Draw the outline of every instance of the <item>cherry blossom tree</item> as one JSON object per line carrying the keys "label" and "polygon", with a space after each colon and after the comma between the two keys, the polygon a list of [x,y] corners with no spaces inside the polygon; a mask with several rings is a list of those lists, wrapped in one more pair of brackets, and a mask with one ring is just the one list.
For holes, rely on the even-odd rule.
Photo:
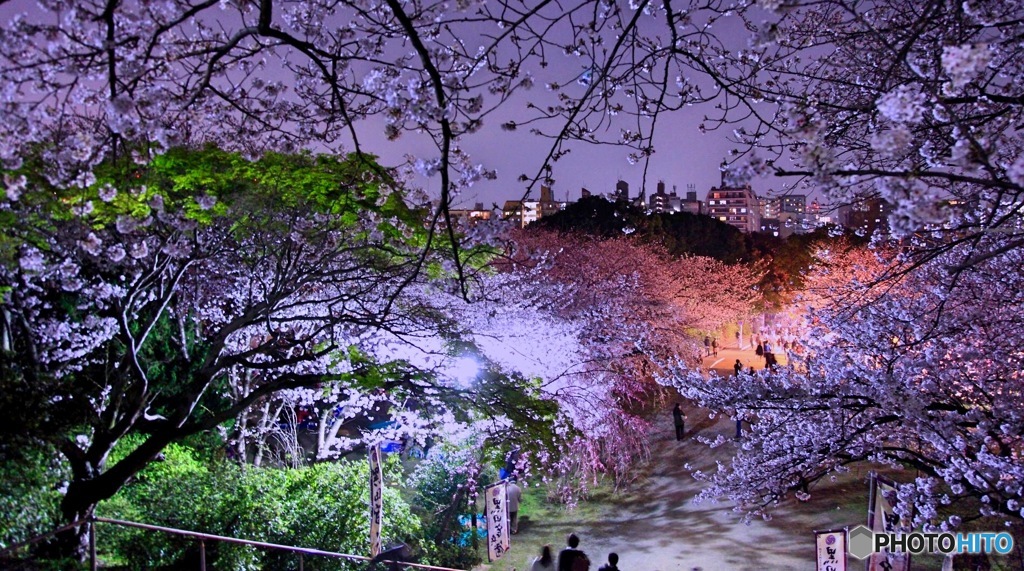
{"label": "cherry blossom tree", "polygon": [[[660,116],[707,102],[705,129],[732,129],[738,156],[729,170],[739,178],[753,172],[802,177],[840,204],[875,196],[893,203],[897,231],[905,236],[928,224],[947,224],[966,233],[1015,230],[1018,215],[1013,198],[1021,189],[1020,140],[1016,133],[1022,101],[1013,81],[1019,74],[1020,3],[989,0],[929,3],[777,0],[755,3],[744,0],[618,4],[589,0],[524,7],[514,3],[287,2],[279,0],[121,2],[52,0],[30,5],[10,1],[8,11],[24,10],[0,32],[0,58],[5,85],[2,122],[3,159],[8,166],[21,162],[26,147],[42,148],[51,177],[71,182],[114,153],[139,159],[176,145],[211,142],[256,153],[269,146],[289,150],[315,142],[332,150],[363,151],[368,131],[394,139],[413,132],[425,135],[433,151],[409,158],[409,168],[438,178],[438,221],[457,192],[493,172],[472,162],[460,147],[517,92],[542,82],[546,90],[531,93],[529,107],[503,123],[509,129],[526,128],[551,142],[547,157],[527,179],[541,180],[572,143],[623,145],[637,162],[652,156]],[[554,65],[556,55],[574,64]]]}
{"label": "cherry blossom tree", "polygon": [[[529,377],[542,378],[541,391],[555,399],[566,416],[569,444],[554,463],[558,490],[566,496],[579,495],[580,476],[609,472],[620,482],[628,480],[636,461],[644,457],[650,422],[646,415],[665,397],[655,380],[667,363],[682,361],[696,367],[699,362],[696,342],[688,332],[698,328],[717,327],[748,312],[754,298],[755,276],[742,266],[730,266],[708,258],[693,257],[669,258],[657,247],[630,238],[600,239],[533,229],[514,233],[506,256],[494,261],[499,273],[480,289],[480,298],[466,310],[483,313],[489,317],[475,329],[477,343],[485,354]],[[550,449],[539,452],[550,457]]]}
{"label": "cherry blossom tree", "polygon": [[[1016,250],[976,263],[949,287],[948,269],[941,264],[922,265],[908,275],[893,266],[896,256],[877,257],[878,252],[837,250],[819,253],[820,267],[814,286],[829,284],[828,295],[808,298],[810,312],[803,338],[808,351],[795,367],[707,384],[692,373],[677,372],[676,387],[705,406],[752,422],[737,457],[714,474],[703,474],[710,483],[702,497],[728,496],[749,515],[766,515],[791,493],[804,500],[817,480],[843,473],[851,464],[870,461],[898,470],[917,470],[899,479],[901,509],[907,520],[927,529],[950,529],[975,516],[995,516],[1020,523],[1023,467],[1020,454],[1024,420],[1020,406],[1022,353],[1016,332],[1020,326],[1020,253]],[[952,251],[936,259],[953,265],[962,257]]]}
{"label": "cherry blossom tree", "polygon": [[[20,445],[59,452],[71,471],[61,502],[64,523],[82,522],[171,444],[201,433],[223,432],[231,455],[258,463],[276,449],[296,460],[301,451],[293,438],[273,446],[282,422],[293,422],[296,407],[321,408],[316,457],[329,460],[378,441],[420,442],[472,430],[491,448],[516,440],[547,444],[558,440],[550,429],[558,406],[512,368],[498,369],[483,359],[469,371],[458,365],[474,348],[464,339],[476,325],[455,313],[467,304],[453,263],[424,249],[429,232],[419,212],[408,208],[391,178],[365,166],[366,158],[267,154],[256,162],[216,149],[193,151],[173,149],[144,166],[100,165],[93,185],[69,189],[53,186],[29,164],[10,180],[24,192],[0,203],[0,215],[9,231],[2,241],[9,263],[1,264],[0,334],[5,358],[0,369],[5,394],[4,413],[20,430],[5,432],[0,447],[5,453]],[[82,524],[62,535],[54,548],[58,553],[83,555],[87,536]],[[110,453],[130,435],[143,436],[110,463]],[[462,250],[467,259],[487,252],[474,248]],[[339,427],[349,421],[356,428],[342,435]],[[552,329],[564,326],[549,318]]]}
{"label": "cherry blossom tree", "polygon": [[737,129],[739,157],[730,169],[740,178],[758,173],[787,176],[824,192],[835,205],[879,199],[890,205],[889,228],[897,243],[878,242],[881,263],[842,255],[857,266],[838,264],[814,283],[844,275],[852,281],[817,299],[806,337],[811,356],[796,370],[732,382],[706,392],[694,382],[685,390],[714,408],[756,420],[744,449],[731,466],[713,477],[707,496],[727,495],[759,514],[793,489],[800,490],[854,462],[867,460],[920,470],[921,475],[900,487],[906,516],[916,507],[916,524],[946,527],[960,522],[944,505],[1019,522],[1021,409],[1019,394],[1020,327],[1011,313],[1019,312],[1021,225],[1021,89],[1021,2],[770,2],[736,12],[755,35],[722,72],[737,80],[726,87],[750,122]]}
{"label": "cherry blossom tree", "polygon": [[[256,164],[218,151],[205,151],[196,159],[189,153],[172,152],[112,186],[116,178],[100,168],[101,180],[87,188],[67,190],[50,186],[43,177],[22,175],[13,183],[26,187],[22,198],[4,200],[2,209],[16,261],[2,265],[2,333],[5,355],[2,371],[5,388],[22,397],[25,408],[9,413],[26,428],[23,438],[34,446],[52,444],[68,462],[72,474],[61,505],[66,523],[89,518],[98,502],[112,495],[170,443],[215,428],[263,405],[276,406],[276,395],[285,391],[389,390],[394,397],[412,391],[415,366],[394,365],[393,376],[378,375],[377,348],[395,335],[435,331],[436,319],[401,303],[402,291],[418,280],[424,234],[419,218],[389,188],[392,182],[368,170],[337,159],[304,155],[285,160],[271,156]],[[126,434],[145,435],[140,444],[111,466],[105,459]],[[84,526],[64,538],[63,550],[83,548]],[[363,175],[351,180],[351,164]],[[264,181],[284,183],[285,191]]]}
{"label": "cherry blossom tree", "polygon": [[[930,520],[929,507],[960,496],[978,498],[986,511],[1016,512],[1020,428],[1018,303],[1024,163],[1020,90],[1022,6],[1019,1],[704,0],[700,2],[456,2],[223,0],[0,2],[5,10],[22,11],[0,30],[0,132],[5,221],[0,342],[19,358],[4,379],[64,398],[27,400],[70,426],[101,418],[94,434],[58,434],[77,475],[64,502],[68,518],[83,515],[175,436],[212,427],[281,389],[308,389],[326,376],[350,387],[367,376],[335,367],[339,348],[356,346],[359,365],[374,369],[385,350],[416,345],[406,361],[435,357],[392,379],[386,388],[429,386],[456,344],[437,337],[438,316],[461,308],[452,300],[435,312],[423,272],[457,277],[459,296],[471,300],[489,282],[541,275],[510,308],[530,313],[533,329],[565,340],[590,368],[560,370],[601,377],[593,407],[645,394],[655,373],[711,407],[759,412],[755,433],[786,435],[757,441],[761,455],[740,455],[735,471],[768,495],[740,497],[756,510],[795,485],[862,458],[916,466],[925,476],[904,491]],[[817,308],[807,369],[781,373],[759,383],[701,388],[690,371],[661,362],[678,356],[675,324],[715,323],[717,306],[743,299],[739,293],[703,305],[683,283],[693,259],[659,277],[622,242],[569,245],[571,265],[553,248],[525,269],[472,279],[473,264],[446,213],[456,193],[493,172],[473,162],[460,145],[521,91],[537,83],[526,116],[502,120],[507,129],[527,128],[550,141],[546,160],[524,179],[541,181],[573,142],[623,144],[633,161],[649,161],[663,114],[707,102],[706,130],[732,128],[737,150],[728,177],[773,174],[805,182],[839,205],[878,197],[892,205],[891,228],[903,247],[887,273],[839,304]],[[408,171],[436,177],[438,199],[423,236],[385,214],[388,198],[361,196],[354,212],[242,203],[192,181],[187,198],[135,188],[129,176],[107,180],[105,166],[142,167],[175,148],[213,143],[256,157],[268,149],[291,151],[311,145],[340,154],[351,150],[373,180],[386,178],[364,153],[368,129],[395,138],[423,135],[431,150],[407,160]],[[102,461],[118,436],[136,428],[152,435],[136,453],[106,470]],[[447,263],[437,261],[430,247],[446,229]],[[556,387],[567,409],[590,398]],[[190,379],[164,391],[154,391],[154,378]],[[774,403],[801,422],[785,421],[757,402]],[[569,56],[577,66],[552,66],[554,54]],[[132,197],[131,212],[103,207]],[[101,379],[66,390],[64,379]],[[589,466],[616,456],[593,450]]]}
{"label": "cherry blossom tree", "polygon": [[[954,250],[963,258],[952,264],[959,266],[1020,245],[1020,197],[1024,162],[1019,126],[1024,108],[1016,78],[1021,74],[1021,3],[985,1],[912,3],[889,1],[867,3],[832,0],[824,2],[769,2],[760,10],[742,11],[744,21],[755,32],[751,44],[734,59],[735,92],[757,116],[756,125],[741,129],[738,136],[749,161],[737,161],[737,170],[796,177],[823,191],[833,204],[848,204],[879,198],[891,205],[890,226],[895,236],[911,240],[920,259]],[[982,239],[982,233],[1002,232],[1009,240],[996,243]],[[941,229],[948,240],[937,240],[921,231]],[[969,242],[974,248],[958,247]]]}

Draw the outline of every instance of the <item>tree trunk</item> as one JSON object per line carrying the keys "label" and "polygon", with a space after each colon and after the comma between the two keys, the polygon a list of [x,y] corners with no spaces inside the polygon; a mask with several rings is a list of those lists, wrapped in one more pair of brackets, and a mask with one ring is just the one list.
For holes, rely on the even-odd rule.
{"label": "tree trunk", "polygon": [[90,528],[89,521],[92,517],[95,509],[95,503],[82,510],[68,511],[62,502],[62,515],[66,523],[78,522],[82,523],[57,534],[50,540],[41,543],[34,554],[41,560],[58,562],[71,560],[81,562],[85,561],[89,554],[89,536]]}
{"label": "tree trunk", "polygon": [[105,454],[93,449],[87,454],[76,454],[66,448],[65,455],[71,454],[74,458],[69,458],[72,470],[72,479],[61,502],[60,508],[64,524],[82,523],[54,536],[54,540],[40,547],[38,554],[44,559],[73,559],[84,562],[89,553],[89,520],[93,517],[98,503],[112,497],[143,469],[155,459],[172,438],[170,433],[161,433],[150,437],[113,466],[107,468],[105,460],[113,444],[108,445]]}

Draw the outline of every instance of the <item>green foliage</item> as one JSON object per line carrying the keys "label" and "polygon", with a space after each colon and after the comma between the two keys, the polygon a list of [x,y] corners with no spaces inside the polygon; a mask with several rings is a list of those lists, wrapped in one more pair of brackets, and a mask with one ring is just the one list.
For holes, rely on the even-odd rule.
{"label": "green foliage", "polygon": [[750,251],[743,234],[738,229],[707,216],[687,213],[663,213],[647,215],[639,209],[626,203],[613,203],[599,197],[585,197],[552,216],[545,217],[535,223],[538,227],[565,232],[577,232],[604,238],[622,237],[628,233],[642,236],[646,241],[663,246],[670,255],[682,255],[687,254],[711,257],[726,263],[734,263],[750,260]]}
{"label": "green foliage", "polygon": [[[484,373],[475,397],[478,409],[484,411],[492,410],[499,412],[509,419],[510,427],[503,433],[509,440],[521,446],[523,450],[553,450],[558,448],[567,434],[559,434],[555,427],[559,419],[560,410],[557,401],[544,394],[541,388],[540,379],[527,379],[517,374],[489,370]],[[503,467],[505,451],[498,447],[487,447],[499,456],[494,459],[493,464],[497,467]]]}
{"label": "green foliage", "polygon": [[[424,523],[424,535],[434,540],[424,561],[435,565],[467,569],[472,568],[480,562],[480,556],[472,547],[472,531],[460,521],[468,519],[472,515],[468,498],[470,481],[469,469],[476,464],[473,456],[479,453],[479,449],[466,443],[446,442],[438,445],[426,459],[418,465],[412,480],[414,487],[414,507]],[[474,476],[477,492],[496,480],[497,471],[486,467]]]}
{"label": "green foliage", "polygon": [[[112,499],[100,504],[97,515],[260,541],[362,555],[369,552],[369,471],[367,462],[326,463],[298,469],[276,469],[245,467],[225,462],[201,462],[194,449],[172,444],[165,451],[163,460],[150,465]],[[196,557],[196,545],[193,540],[105,524],[97,535],[105,561],[138,569],[186,563]],[[401,541],[417,546],[421,524],[395,488],[402,486],[397,460],[391,459],[385,465],[384,522],[384,544]],[[213,542],[207,542],[207,558],[212,569],[284,569],[296,566],[297,555]],[[346,569],[341,559],[305,558],[305,569]]]}
{"label": "green foliage", "polygon": [[834,228],[823,227],[806,234],[795,234],[783,239],[759,232],[750,236],[755,259],[764,262],[764,272],[758,285],[761,295],[762,311],[775,311],[792,301],[795,294],[804,288],[804,276],[814,262],[813,252],[817,247],[839,240],[844,242],[865,244],[867,240],[848,232],[840,238],[835,237]]}
{"label": "green foliage", "polygon": [[61,498],[60,485],[68,478],[67,469],[52,451],[30,446],[0,448],[0,548],[12,545],[50,531],[56,526],[60,514],[59,507]]}
{"label": "green foliage", "polygon": [[[370,212],[379,214],[377,228],[387,239],[418,242],[414,246],[425,245],[425,233],[418,222],[422,214],[406,206],[389,170],[377,164],[375,156],[355,153],[342,157],[305,152],[294,154],[269,153],[256,160],[249,160],[238,154],[209,146],[201,149],[174,148],[156,156],[145,166],[122,160],[105,163],[95,169],[96,182],[85,188],[55,188],[37,173],[46,170],[29,160],[18,171],[2,173],[11,177],[25,175],[29,187],[37,190],[23,194],[22,201],[31,200],[42,216],[32,224],[46,219],[65,220],[72,218],[71,209],[89,202],[92,209],[89,221],[96,227],[111,225],[120,215],[142,219],[154,213],[157,196],[167,210],[181,212],[198,223],[208,224],[216,217],[225,215],[233,204],[257,201],[280,208],[298,209],[335,215],[345,224],[352,226]],[[0,222],[25,225],[11,212],[0,212]],[[18,241],[1,239],[0,254],[17,245]],[[204,198],[216,199],[212,205],[201,205]]]}
{"label": "green foliage", "polygon": [[662,245],[671,256],[692,255],[710,257],[729,264],[738,263],[749,260],[751,256],[745,235],[734,227],[708,216],[684,212],[653,214],[649,216],[643,234],[649,241]]}

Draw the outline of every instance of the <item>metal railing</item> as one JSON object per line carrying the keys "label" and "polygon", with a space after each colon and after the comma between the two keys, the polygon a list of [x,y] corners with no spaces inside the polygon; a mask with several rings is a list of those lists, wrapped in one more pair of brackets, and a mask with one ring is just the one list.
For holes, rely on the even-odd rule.
{"label": "metal railing", "polygon": [[[282,550],[298,554],[299,571],[303,571],[304,555],[326,557],[365,562],[373,562],[374,558],[356,555],[250,540],[135,522],[99,517],[94,517],[87,521],[79,521],[68,524],[52,531],[0,551],[0,555],[8,554],[79,525],[89,525],[90,555],[90,570],[97,571],[98,565],[96,542],[96,523],[101,523],[131,527],[189,537],[199,541],[199,571],[206,571],[206,556],[205,547],[207,541],[214,541],[245,545],[265,549]],[[437,571],[465,571],[458,569],[408,562],[383,559],[376,561],[386,565],[394,563],[406,568],[421,569]]]}

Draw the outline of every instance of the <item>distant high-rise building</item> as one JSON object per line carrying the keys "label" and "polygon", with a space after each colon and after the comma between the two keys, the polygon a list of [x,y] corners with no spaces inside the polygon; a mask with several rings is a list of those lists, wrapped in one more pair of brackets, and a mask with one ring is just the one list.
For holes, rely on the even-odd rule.
{"label": "distant high-rise building", "polygon": [[615,187],[614,197],[615,201],[629,201],[629,185],[626,181],[618,180]]}
{"label": "distant high-rise building", "polygon": [[540,200],[532,200],[506,201],[502,209],[502,219],[507,220],[521,227],[525,226],[545,216],[549,216],[565,208],[566,203],[559,202],[554,199],[554,194],[551,188],[546,186],[541,186],[540,195]]}
{"label": "distant high-rise building", "polygon": [[505,201],[502,208],[502,219],[510,222],[521,228],[539,219],[540,217],[539,201],[529,200],[517,200],[513,201]]}
{"label": "distant high-rise building", "polygon": [[648,207],[649,211],[659,213],[673,211],[672,202],[672,198],[676,198],[674,190],[671,196],[665,192],[665,184],[662,180],[657,183],[657,191],[649,197],[649,202]]}
{"label": "distant high-rise building", "polygon": [[779,217],[780,209],[780,202],[778,198],[768,197],[758,197],[758,204],[759,214],[763,221],[764,220],[769,219],[774,220]]}
{"label": "distant high-rise building", "polygon": [[778,197],[760,197],[758,201],[761,220],[761,231],[785,238],[793,234],[805,232],[806,200],[806,195],[785,195]]}
{"label": "distant high-rise building", "polygon": [[724,180],[722,188],[714,187],[708,192],[706,202],[706,213],[710,216],[733,226],[746,233],[756,232],[760,230],[760,215],[758,197],[749,186],[729,188],[725,187]]}
{"label": "distant high-rise building", "polygon": [[888,216],[891,211],[891,204],[879,198],[869,198],[853,204],[840,206],[838,213],[838,219],[840,224],[848,228],[862,230],[870,235],[876,232],[888,233]]}
{"label": "distant high-rise building", "polygon": [[806,213],[806,195],[801,195],[794,194],[790,195],[786,195],[779,198],[779,208],[780,212],[785,212],[802,215]]}
{"label": "distant high-rise building", "polygon": [[547,186],[541,186],[540,199],[540,215],[541,217],[553,215],[565,207],[565,203],[562,203],[555,200],[553,190]]}
{"label": "distant high-rise building", "polygon": [[490,220],[492,214],[491,210],[484,209],[483,203],[476,203],[472,209],[450,209],[449,213],[453,221],[473,225],[483,221]]}
{"label": "distant high-rise building", "polygon": [[832,223],[838,223],[838,219],[837,212],[832,209],[824,209],[816,198],[807,206],[807,211],[806,218],[810,226],[816,227]]}
{"label": "distant high-rise building", "polygon": [[697,199],[696,185],[692,183],[687,185],[686,199],[680,201],[680,211],[687,212],[693,214],[699,214],[703,213],[704,209],[703,203]]}

